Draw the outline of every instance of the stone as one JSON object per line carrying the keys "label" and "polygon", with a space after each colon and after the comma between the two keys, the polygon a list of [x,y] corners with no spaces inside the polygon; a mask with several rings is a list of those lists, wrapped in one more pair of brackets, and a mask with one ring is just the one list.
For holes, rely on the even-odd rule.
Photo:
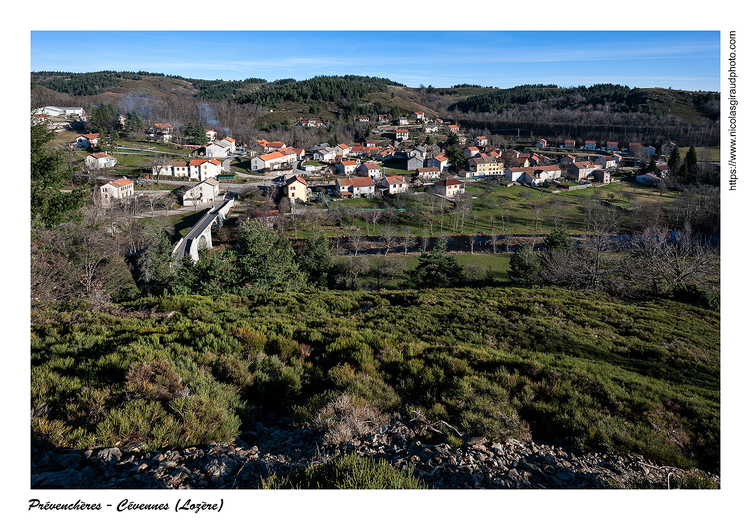
{"label": "stone", "polygon": [[121,458],[122,454],[119,448],[115,447],[100,450],[97,456],[98,459],[105,462],[109,464],[114,464],[118,462]]}

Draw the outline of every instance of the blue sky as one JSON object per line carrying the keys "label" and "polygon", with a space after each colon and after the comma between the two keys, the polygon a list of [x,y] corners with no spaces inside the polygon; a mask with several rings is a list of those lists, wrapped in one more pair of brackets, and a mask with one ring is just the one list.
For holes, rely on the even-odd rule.
{"label": "blue sky", "polygon": [[677,89],[718,91],[720,87],[720,36],[718,31],[634,31],[630,32],[480,31],[443,31],[139,31],[30,31],[31,71],[54,70],[73,72],[89,72],[103,70],[159,72],[191,78],[232,80],[258,77],[268,80],[291,78],[302,80],[316,76],[353,74],[384,77],[415,88],[421,84],[443,87],[466,83],[505,88],[527,83],[552,83],[563,86],[615,83],[635,87],[669,87]]}

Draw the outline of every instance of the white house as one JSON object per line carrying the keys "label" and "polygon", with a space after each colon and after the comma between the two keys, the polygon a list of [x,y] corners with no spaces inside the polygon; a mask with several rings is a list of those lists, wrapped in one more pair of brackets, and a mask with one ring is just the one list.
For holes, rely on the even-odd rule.
{"label": "white house", "polygon": [[345,160],[344,161],[340,161],[336,163],[336,168],[338,172],[343,175],[350,175],[354,174],[358,165],[357,161]]}
{"label": "white house", "polygon": [[117,162],[116,158],[113,157],[104,152],[97,152],[90,155],[86,157],[85,162],[86,166],[90,168],[102,168],[113,167]]}
{"label": "white house", "polygon": [[313,159],[317,161],[328,162],[333,162],[336,157],[336,153],[334,148],[330,147],[325,147],[314,150],[313,155]]}
{"label": "white house", "polygon": [[216,178],[222,171],[222,166],[220,161],[213,159],[197,159],[193,160],[188,163],[189,177],[197,179],[199,181],[203,181],[210,178]]}
{"label": "white house", "polygon": [[355,198],[359,198],[364,197],[369,198],[374,196],[375,190],[375,184],[372,178],[368,177],[355,177],[348,179],[337,179],[335,186],[336,191],[341,197],[348,196]]}
{"label": "white house", "polygon": [[209,142],[213,142],[215,141],[217,136],[217,132],[215,130],[209,129],[207,130],[206,131],[206,136]]}
{"label": "white house", "polygon": [[381,182],[381,186],[387,189],[388,194],[392,195],[394,194],[407,192],[408,188],[408,184],[402,176],[392,176],[390,177],[385,177]]}
{"label": "white house", "polygon": [[397,141],[400,140],[407,140],[410,138],[410,134],[408,129],[401,128],[397,128],[395,131],[395,137]]}
{"label": "white house", "polygon": [[182,204],[185,206],[216,201],[219,194],[219,182],[213,178],[209,178],[193,187],[185,190],[182,196]]}
{"label": "white house", "polygon": [[440,172],[442,172],[448,169],[449,161],[448,157],[443,154],[436,156],[427,160],[427,167],[433,167],[438,168]]}
{"label": "white house", "polygon": [[229,150],[229,154],[233,154],[236,153],[236,140],[230,137],[225,137],[225,138],[219,141],[219,144],[226,146]]}
{"label": "white house", "polygon": [[189,163],[185,161],[175,161],[168,164],[156,165],[152,167],[152,174],[154,177],[162,175],[177,177],[189,177],[190,174]]}
{"label": "white house", "polygon": [[446,197],[452,197],[465,192],[465,183],[457,179],[450,178],[452,179],[447,179],[436,182],[433,186],[433,191],[439,195],[442,195]]}
{"label": "white house", "polygon": [[103,185],[99,189],[100,197],[103,205],[109,205],[116,199],[125,199],[134,195],[134,185],[133,181],[123,178],[114,180]]}
{"label": "white house", "polygon": [[79,135],[76,139],[76,147],[81,148],[86,148],[93,147],[97,146],[100,135],[99,133],[94,133],[92,134],[85,134]]}
{"label": "white house", "polygon": [[290,159],[290,157],[279,151],[274,151],[269,153],[254,157],[251,161],[251,169],[254,171],[261,171],[267,168],[271,170],[279,169],[283,166],[287,166],[296,159]]}
{"label": "white house", "polygon": [[351,152],[351,148],[350,146],[343,143],[340,143],[334,148],[336,157],[337,156],[346,157],[348,157],[350,150]]}
{"label": "white house", "polygon": [[546,181],[555,181],[561,178],[563,174],[562,170],[557,166],[552,165],[548,166],[538,166],[533,168],[535,175],[539,176],[542,182]]}
{"label": "white house", "polygon": [[427,180],[438,179],[440,176],[441,170],[436,167],[426,167],[422,168],[417,168],[416,172],[418,179],[423,180]]}
{"label": "white house", "polygon": [[212,157],[223,158],[230,156],[230,148],[221,141],[218,142],[213,142],[209,144],[205,147],[205,153],[207,157],[212,158]]}
{"label": "white house", "polygon": [[527,170],[531,170],[529,168],[517,167],[510,167],[505,169],[505,178],[509,181],[515,182],[520,180],[527,172]]}
{"label": "white house", "polygon": [[377,162],[367,161],[360,164],[357,170],[361,175],[369,177],[375,179],[381,177],[381,171],[380,166]]}
{"label": "white house", "polygon": [[610,168],[614,168],[617,164],[615,157],[611,156],[600,156],[593,162],[601,168],[605,169]]}

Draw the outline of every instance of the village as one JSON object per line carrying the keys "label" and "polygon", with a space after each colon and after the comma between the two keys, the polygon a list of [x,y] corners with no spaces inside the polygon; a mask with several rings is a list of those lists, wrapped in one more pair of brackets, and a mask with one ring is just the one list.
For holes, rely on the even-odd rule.
{"label": "village", "polygon": [[[521,185],[553,193],[601,186],[620,181],[624,176],[643,186],[658,187],[671,174],[667,159],[678,144],[673,141],[652,144],[568,140],[554,143],[540,137],[530,146],[494,147],[486,135],[470,135],[455,124],[417,112],[391,121],[388,115],[380,115],[374,124],[371,138],[359,143],[320,143],[307,150],[281,142],[262,138],[243,144],[212,129],[206,129],[205,145],[181,143],[180,148],[187,157],[174,160],[167,154],[151,161],[151,171],[144,176],[123,174],[100,185],[98,195],[103,204],[138,196],[136,186],[145,181],[182,182],[173,192],[177,201],[184,206],[195,206],[214,202],[243,184],[256,184],[265,189],[273,187],[275,193],[289,201],[289,211],[327,201],[390,196],[410,192],[429,192],[451,201],[464,194],[467,183],[491,179],[506,187]],[[90,151],[85,158],[84,169],[105,181],[118,162],[116,157],[123,149],[100,146],[100,134],[80,134],[70,145]],[[64,116],[85,116],[81,108],[44,107],[35,115],[54,126]],[[171,124],[155,122],[147,129],[148,138],[157,143],[172,143],[177,133]],[[304,127],[325,127],[323,121],[302,119],[298,124]],[[358,123],[370,124],[370,116],[357,116]],[[450,158],[447,150],[450,145],[455,150]],[[125,126],[125,116],[121,114],[121,125]]]}

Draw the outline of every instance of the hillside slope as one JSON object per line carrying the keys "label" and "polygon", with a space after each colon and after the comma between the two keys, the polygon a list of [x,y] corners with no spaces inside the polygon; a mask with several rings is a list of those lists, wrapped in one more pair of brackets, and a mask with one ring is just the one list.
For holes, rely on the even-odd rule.
{"label": "hillside slope", "polygon": [[270,293],[249,297],[171,297],[146,299],[100,312],[54,308],[34,313],[32,328],[32,430],[37,446],[110,447],[138,440],[153,449],[228,442],[262,417],[292,415],[301,426],[316,418],[336,397],[345,394],[385,415],[417,409],[432,421],[445,421],[461,433],[445,428],[443,436],[451,444],[478,435],[495,442],[509,439],[550,441],[585,450],[638,453],[671,466],[717,470],[719,458],[719,315],[665,299],[630,303],[597,294],[551,289],[490,288],[416,291]]}

